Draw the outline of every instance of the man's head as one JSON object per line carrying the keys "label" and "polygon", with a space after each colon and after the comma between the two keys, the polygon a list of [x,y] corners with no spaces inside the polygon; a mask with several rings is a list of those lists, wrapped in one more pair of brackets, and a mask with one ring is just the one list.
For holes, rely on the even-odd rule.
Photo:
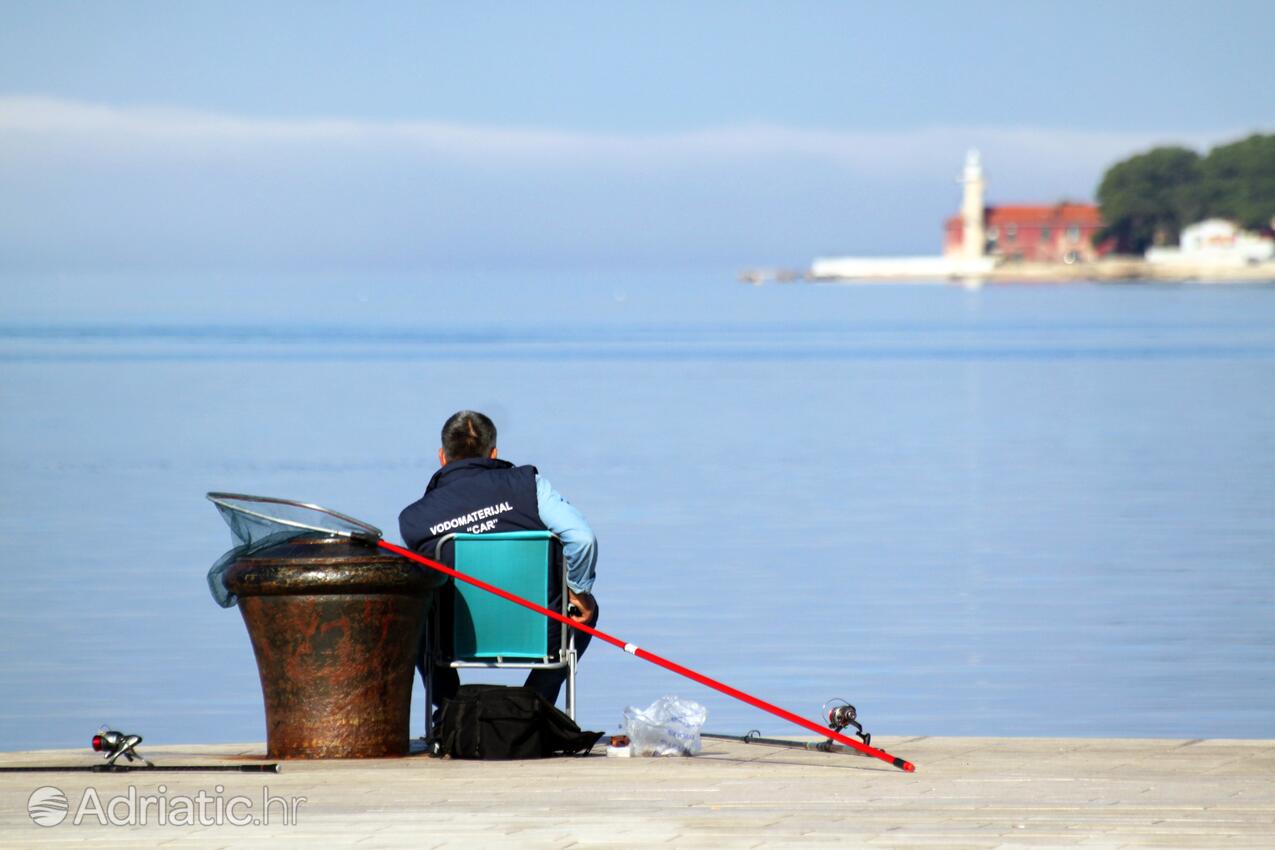
{"label": "man's head", "polygon": [[490,418],[478,411],[462,410],[452,415],[443,426],[441,434],[442,445],[438,453],[440,464],[444,466],[450,462],[471,458],[497,458],[496,442],[497,430]]}

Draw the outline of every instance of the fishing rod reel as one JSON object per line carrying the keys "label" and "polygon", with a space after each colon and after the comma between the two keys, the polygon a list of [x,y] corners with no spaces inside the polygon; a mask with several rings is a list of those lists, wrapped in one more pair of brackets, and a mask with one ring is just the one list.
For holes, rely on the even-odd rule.
{"label": "fishing rod reel", "polygon": [[137,753],[136,748],[143,740],[141,736],[108,729],[104,724],[91,740],[92,749],[96,752],[100,752],[106,760],[106,764],[114,766],[117,760],[122,756],[129,762],[137,760],[149,767],[153,767],[154,763]]}
{"label": "fishing rod reel", "polygon": [[[701,732],[701,737],[715,739],[738,741],[747,744],[757,744],[830,753],[855,753],[855,749],[835,741],[830,737],[820,741],[800,741],[762,737],[759,730],[753,729],[742,736],[738,736]],[[871,747],[871,734],[866,732],[858,721],[856,708],[845,699],[835,698],[824,703],[820,719],[830,728],[823,730],[838,735],[844,743],[849,740],[840,733],[848,727],[853,727],[858,738],[862,741],[863,747]],[[916,769],[901,759],[896,759],[895,766],[909,772]],[[848,741],[856,747],[860,746]]]}
{"label": "fishing rod reel", "polygon": [[[0,766],[0,773],[59,771],[64,772],[117,773],[148,770],[170,772],[227,772],[280,773],[278,763],[169,765],[158,766],[137,752],[136,748],[143,740],[141,736],[109,729],[104,724],[91,739],[91,749],[102,754],[107,763],[91,765],[80,764],[43,766],[39,765]],[[116,763],[122,755],[127,762],[140,761],[141,765]]]}
{"label": "fishing rod reel", "polygon": [[[834,698],[823,704],[822,711],[823,717],[827,725],[835,732],[839,733],[847,727],[853,726],[856,734],[866,746],[870,746],[871,734],[864,731],[862,726],[857,720],[857,709],[845,700],[840,698]],[[833,743],[830,738],[829,744]]]}

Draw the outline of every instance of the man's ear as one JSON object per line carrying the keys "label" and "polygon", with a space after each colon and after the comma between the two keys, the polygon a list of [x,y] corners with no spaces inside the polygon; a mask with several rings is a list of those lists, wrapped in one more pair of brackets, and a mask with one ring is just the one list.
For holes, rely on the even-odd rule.
{"label": "man's ear", "polygon": [[497,459],[497,447],[493,446],[489,454],[489,459],[493,460]]}
{"label": "man's ear", "polygon": [[437,456],[439,460],[440,466],[446,466],[447,462],[445,454],[443,448],[439,447]]}

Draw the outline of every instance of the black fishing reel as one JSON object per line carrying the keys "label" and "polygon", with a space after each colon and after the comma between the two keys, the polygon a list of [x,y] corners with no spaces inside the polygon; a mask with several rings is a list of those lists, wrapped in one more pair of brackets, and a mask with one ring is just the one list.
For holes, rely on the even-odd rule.
{"label": "black fishing reel", "polygon": [[92,749],[96,752],[101,752],[108,765],[114,765],[121,756],[125,757],[128,762],[140,761],[149,767],[154,767],[153,763],[139,754],[135,749],[143,740],[141,736],[124,733],[108,729],[104,724],[91,740]]}
{"label": "black fishing reel", "polygon": [[823,704],[823,714],[826,724],[835,732],[839,733],[848,726],[853,726],[856,734],[866,746],[870,746],[871,734],[864,731],[862,726],[857,720],[857,712],[855,707],[843,699],[835,698]]}

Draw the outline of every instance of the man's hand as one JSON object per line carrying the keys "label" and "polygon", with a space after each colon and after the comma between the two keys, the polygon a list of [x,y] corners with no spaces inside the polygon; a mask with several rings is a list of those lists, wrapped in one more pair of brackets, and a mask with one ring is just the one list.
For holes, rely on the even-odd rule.
{"label": "man's hand", "polygon": [[587,624],[596,611],[596,603],[593,596],[587,592],[578,592],[568,589],[569,602],[578,610],[570,615],[570,619],[578,623]]}

